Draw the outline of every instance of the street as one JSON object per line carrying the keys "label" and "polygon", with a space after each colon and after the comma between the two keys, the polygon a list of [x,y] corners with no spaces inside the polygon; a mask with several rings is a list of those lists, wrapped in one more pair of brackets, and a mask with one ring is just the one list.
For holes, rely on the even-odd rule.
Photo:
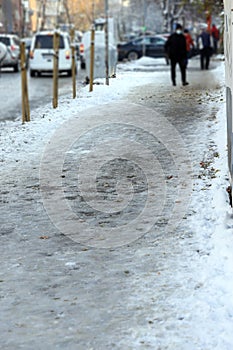
{"label": "street", "polygon": [[210,71],[201,72],[198,60],[192,60],[188,70],[189,87],[175,86],[171,86],[169,70],[165,63],[155,63],[155,69],[132,64],[120,66],[117,78],[110,82],[110,87],[97,85],[91,94],[83,87],[78,100],[65,99],[59,111],[43,105],[32,113],[33,122],[22,125],[18,122],[2,124],[1,133],[2,146],[1,163],[1,242],[0,249],[1,263],[0,280],[1,332],[0,347],[5,350],[21,349],[50,350],[146,350],[232,350],[232,310],[226,303],[232,300],[232,286],[221,282],[225,272],[226,252],[218,248],[232,233],[232,224],[215,237],[218,217],[223,215],[213,203],[213,194],[218,191],[223,197],[223,213],[228,206],[225,188],[228,184],[226,173],[214,163],[220,158],[225,162],[225,141],[222,128],[220,136],[224,146],[219,148],[217,133],[224,120],[223,105],[224,98],[222,61],[212,61]]}
{"label": "street", "polygon": [[[21,117],[21,73],[15,73],[10,69],[2,69],[0,76],[0,86],[1,104],[0,121],[9,120],[14,120]],[[51,75],[43,75],[40,77],[30,78],[28,73],[28,81],[29,101],[31,110],[51,102],[52,105],[53,80]],[[59,82],[59,95],[61,96],[70,93],[72,96],[72,78],[68,77],[65,75],[60,75]],[[85,78],[85,70],[79,69],[77,77],[77,87],[81,85]]]}

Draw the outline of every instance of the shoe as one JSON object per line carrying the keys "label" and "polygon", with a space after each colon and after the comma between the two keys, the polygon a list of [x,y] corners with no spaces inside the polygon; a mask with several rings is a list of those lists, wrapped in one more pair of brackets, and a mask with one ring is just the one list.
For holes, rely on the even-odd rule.
{"label": "shoe", "polygon": [[173,82],[173,86],[176,86],[176,82]]}
{"label": "shoe", "polygon": [[189,85],[189,83],[187,82],[183,82],[183,86]]}

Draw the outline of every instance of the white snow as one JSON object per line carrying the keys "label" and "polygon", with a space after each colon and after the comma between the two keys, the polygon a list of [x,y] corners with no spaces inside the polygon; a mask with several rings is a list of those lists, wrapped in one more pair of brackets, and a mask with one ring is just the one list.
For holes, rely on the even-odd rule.
{"label": "white snow", "polygon": [[[195,299],[195,293],[185,300],[177,298],[177,303],[180,303],[180,310],[185,309],[186,303],[193,304],[193,314],[184,322],[192,324],[193,332],[196,336],[206,340],[207,348],[212,344],[212,349],[231,350],[233,345],[233,231],[232,211],[226,200],[227,196],[222,189],[227,187],[226,179],[228,175],[227,164],[226,135],[225,104],[219,102],[219,109],[217,117],[218,122],[215,126],[217,135],[216,142],[220,156],[215,162],[214,167],[219,169],[217,176],[209,190],[209,198],[212,198],[212,202],[206,205],[204,198],[200,198],[198,192],[194,193],[191,203],[197,212],[188,221],[193,230],[200,230],[204,239],[200,246],[206,253],[193,268],[200,285],[196,288],[202,288],[199,301]],[[99,81],[103,84],[94,85],[94,91],[90,93],[89,86],[79,89],[77,98],[73,100],[69,95],[59,99],[59,105],[57,109],[52,109],[52,103],[31,112],[31,122],[22,125],[20,117],[14,122],[7,121],[1,124],[1,154],[0,158],[1,166],[10,171],[11,163],[20,160],[29,162],[41,153],[46,143],[57,128],[64,122],[69,122],[69,118],[78,115],[85,118],[85,111],[90,107],[98,106],[122,99],[133,87],[152,83],[157,73],[145,74],[145,65],[149,71],[153,65],[164,65],[164,60],[153,60],[144,58],[135,63],[119,64],[117,79],[110,79],[110,86],[106,86],[104,80]],[[220,63],[215,72],[224,89],[224,63]],[[160,77],[163,76],[166,83],[170,84],[170,79],[167,72],[160,72]],[[212,343],[212,333],[219,335],[219,344]],[[205,349],[204,342],[202,347],[192,349],[187,346],[189,350]],[[67,262],[67,267],[72,267],[77,263]],[[211,322],[205,325],[207,313]],[[214,234],[210,234],[210,225],[214,230]],[[196,334],[202,328],[203,334]],[[183,343],[179,349],[186,349]],[[203,245],[208,241],[208,246]],[[139,71],[143,68],[144,72]]]}

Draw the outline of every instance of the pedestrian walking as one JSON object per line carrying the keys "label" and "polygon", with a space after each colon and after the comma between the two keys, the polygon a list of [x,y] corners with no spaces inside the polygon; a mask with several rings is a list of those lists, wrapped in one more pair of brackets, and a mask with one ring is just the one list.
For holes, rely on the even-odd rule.
{"label": "pedestrian walking", "polygon": [[220,36],[219,31],[215,24],[212,25],[211,34],[213,39],[213,43],[214,53],[217,54],[218,50],[218,43]]}
{"label": "pedestrian walking", "polygon": [[186,39],[186,48],[187,52],[186,67],[187,69],[188,63],[188,58],[189,60],[192,56],[192,49],[196,48],[195,47],[194,42],[192,38],[191,34],[190,34],[188,29],[185,29],[184,31],[184,35]]}
{"label": "pedestrian walking", "polygon": [[171,78],[173,86],[176,86],[176,64],[178,63],[180,70],[181,74],[181,78],[183,86],[188,85],[188,83],[186,80],[186,69],[187,51],[186,40],[182,30],[182,26],[178,23],[176,26],[176,31],[172,34],[169,37],[165,44],[165,50],[170,60],[171,70]]}
{"label": "pedestrian walking", "polygon": [[210,58],[213,52],[212,36],[211,36],[207,26],[204,28],[203,28],[201,33],[198,38],[198,45],[200,52],[200,61],[201,69],[209,69]]}

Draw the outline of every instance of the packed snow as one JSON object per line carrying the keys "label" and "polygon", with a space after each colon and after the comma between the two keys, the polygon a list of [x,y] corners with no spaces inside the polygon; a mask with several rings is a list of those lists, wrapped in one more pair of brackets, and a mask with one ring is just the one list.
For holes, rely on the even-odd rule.
{"label": "packed snow", "polygon": [[[187,297],[182,298],[182,287],[173,300],[178,306],[181,314],[176,316],[182,321],[182,315],[188,307],[192,312],[181,325],[186,333],[187,326],[192,332],[190,337],[196,337],[197,343],[195,348],[190,347],[192,342],[183,343],[182,339],[171,346],[171,339],[155,345],[152,338],[140,331],[140,324],[133,332],[150,345],[144,348],[156,349],[205,350],[217,349],[222,350],[231,350],[233,345],[233,240],[232,231],[233,227],[232,210],[229,205],[226,189],[228,182],[226,135],[226,119],[225,104],[220,100],[218,104],[217,121],[214,127],[216,137],[215,141],[219,157],[215,158],[214,168],[218,170],[210,188],[208,188],[208,198],[212,198],[211,202],[206,203],[204,191],[195,191],[192,196],[191,206],[195,211],[192,216],[188,217],[187,224],[191,230],[200,231],[202,239],[197,243],[198,251],[202,258],[198,260],[194,257],[190,258],[196,265],[188,270],[193,272],[192,279],[198,281],[195,288],[200,291],[197,301],[195,291]],[[36,157],[42,154],[45,146],[52,136],[56,129],[64,123],[69,123],[70,118],[79,115],[85,119],[85,111],[92,107],[96,108],[117,101],[123,100],[135,86],[141,86],[152,83],[158,75],[166,84],[170,84],[169,70],[163,72],[164,60],[155,60],[147,58],[143,58],[135,62],[131,62],[119,64],[116,79],[110,79],[110,86],[105,85],[105,80],[100,78],[94,86],[93,92],[89,92],[89,85],[79,89],[77,98],[73,100],[71,96],[60,96],[58,109],[52,109],[52,100],[50,105],[43,106],[31,112],[31,122],[22,124],[19,116],[15,122],[8,121],[1,123],[1,153],[0,162],[5,174],[12,169],[12,164],[16,162],[29,163]],[[221,86],[220,90],[224,93],[224,63],[220,61],[214,72]],[[181,274],[180,279],[189,283],[189,275],[185,276]],[[71,267],[76,266],[76,262],[68,261],[65,266]],[[127,349],[144,349],[135,344]],[[153,73],[155,65],[158,71]],[[161,72],[159,68],[161,64]]]}

